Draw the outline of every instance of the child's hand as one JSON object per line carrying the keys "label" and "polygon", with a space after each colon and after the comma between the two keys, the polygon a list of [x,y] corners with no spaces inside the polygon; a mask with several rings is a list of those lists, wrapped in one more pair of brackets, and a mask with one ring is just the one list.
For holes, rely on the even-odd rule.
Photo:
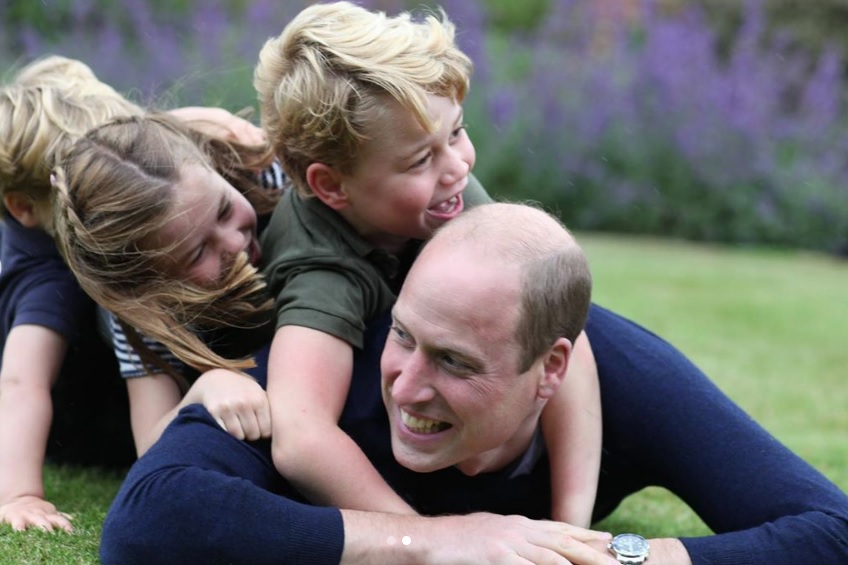
{"label": "child's hand", "polygon": [[211,107],[184,107],[171,110],[169,113],[181,120],[191,127],[209,135],[248,145],[263,145],[266,141],[266,136],[263,130],[247,120],[221,108]]}
{"label": "child's hand", "polygon": [[53,504],[41,498],[34,496],[22,496],[0,506],[0,523],[9,523],[15,531],[22,531],[33,526],[46,531],[52,531],[56,528],[71,533],[73,529],[71,522],[72,516],[63,512],[59,512]]}
{"label": "child's hand", "polygon": [[271,436],[271,423],[269,402],[264,389],[255,381],[249,377],[223,369],[214,369],[203,374],[195,383],[186,396],[192,401],[202,403],[223,429],[238,439],[255,440]]}

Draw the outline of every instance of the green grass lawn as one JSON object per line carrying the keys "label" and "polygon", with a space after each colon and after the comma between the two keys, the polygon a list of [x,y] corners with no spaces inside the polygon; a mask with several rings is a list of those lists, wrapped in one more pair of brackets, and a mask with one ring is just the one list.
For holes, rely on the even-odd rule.
{"label": "green grass lawn", "polygon": [[[595,276],[595,301],[643,324],[675,344],[713,378],[717,384],[771,432],[844,489],[848,489],[848,410],[848,384],[844,368],[848,365],[848,263],[820,255],[797,252],[713,247],[640,238],[580,234]],[[62,509],[75,515],[76,534],[14,533],[7,527],[0,528],[0,564],[97,564],[97,547],[101,521],[120,481],[120,475],[87,470],[48,468],[46,476],[48,497]],[[634,530],[649,536],[696,535],[709,532],[700,520],[670,494],[659,489],[649,489],[628,499],[614,514],[597,527],[613,531]]]}

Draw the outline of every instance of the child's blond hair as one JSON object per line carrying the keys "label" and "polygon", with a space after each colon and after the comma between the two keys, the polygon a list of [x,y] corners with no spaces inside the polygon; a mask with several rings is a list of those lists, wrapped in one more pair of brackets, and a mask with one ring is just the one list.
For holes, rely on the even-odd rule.
{"label": "child's blond hair", "polygon": [[90,129],[114,117],[137,115],[143,113],[140,108],[97,79],[89,67],[78,61],[52,55],[22,68],[10,84],[0,88],[0,213],[7,214],[1,200],[7,193],[20,192],[30,197],[40,210],[49,210],[50,186],[49,176],[52,169],[71,144]]}
{"label": "child's blond hair", "polygon": [[380,12],[373,12],[347,2],[312,5],[305,9],[286,26],[281,35],[266,42],[260,53],[254,76],[254,85],[258,93],[262,121],[273,150],[301,194],[312,194],[305,177],[310,163],[321,162],[349,174],[358,160],[362,143],[378,133],[369,131],[369,127],[391,98],[410,110],[425,130],[433,131],[436,126],[429,117],[427,95],[445,96],[461,103],[468,92],[472,62],[454,43],[454,27],[443,12],[416,22],[407,12],[391,18]]}

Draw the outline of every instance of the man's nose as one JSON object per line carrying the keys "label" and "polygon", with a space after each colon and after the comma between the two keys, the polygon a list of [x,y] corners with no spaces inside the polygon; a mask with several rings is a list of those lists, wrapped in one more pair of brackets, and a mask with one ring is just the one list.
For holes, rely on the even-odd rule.
{"label": "man's nose", "polygon": [[425,355],[416,349],[406,357],[398,368],[391,390],[392,397],[397,404],[406,405],[430,401],[434,398],[435,392],[432,383],[431,367]]}

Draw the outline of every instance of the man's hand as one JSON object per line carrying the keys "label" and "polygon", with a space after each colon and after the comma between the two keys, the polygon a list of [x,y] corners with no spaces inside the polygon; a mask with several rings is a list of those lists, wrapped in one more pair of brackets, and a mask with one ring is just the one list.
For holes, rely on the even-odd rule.
{"label": "man's hand", "polygon": [[617,561],[607,552],[606,546],[612,537],[609,533],[590,530],[560,522],[535,520],[520,516],[503,516],[479,513],[466,516],[445,517],[445,521],[457,520],[456,524],[448,525],[456,539],[454,543],[443,544],[440,549],[443,553],[433,562],[477,563],[503,564],[578,565],[618,565]]}
{"label": "man's hand", "polygon": [[54,528],[63,530],[70,533],[74,530],[71,524],[72,516],[63,512],[59,512],[53,504],[39,497],[26,495],[19,497],[0,506],[0,523],[9,523],[15,531],[22,531],[33,526],[48,531],[54,531]]}
{"label": "man's hand", "polygon": [[214,369],[203,374],[192,386],[182,404],[202,403],[223,429],[238,439],[252,441],[271,436],[271,421],[269,403],[264,389],[250,377],[224,369]]}
{"label": "man's hand", "polygon": [[345,545],[342,557],[342,565],[373,564],[377,563],[454,565],[619,565],[605,549],[612,536],[608,533],[593,531],[560,522],[535,520],[520,516],[507,516],[479,513],[464,516],[414,517],[342,510],[345,530]]}

